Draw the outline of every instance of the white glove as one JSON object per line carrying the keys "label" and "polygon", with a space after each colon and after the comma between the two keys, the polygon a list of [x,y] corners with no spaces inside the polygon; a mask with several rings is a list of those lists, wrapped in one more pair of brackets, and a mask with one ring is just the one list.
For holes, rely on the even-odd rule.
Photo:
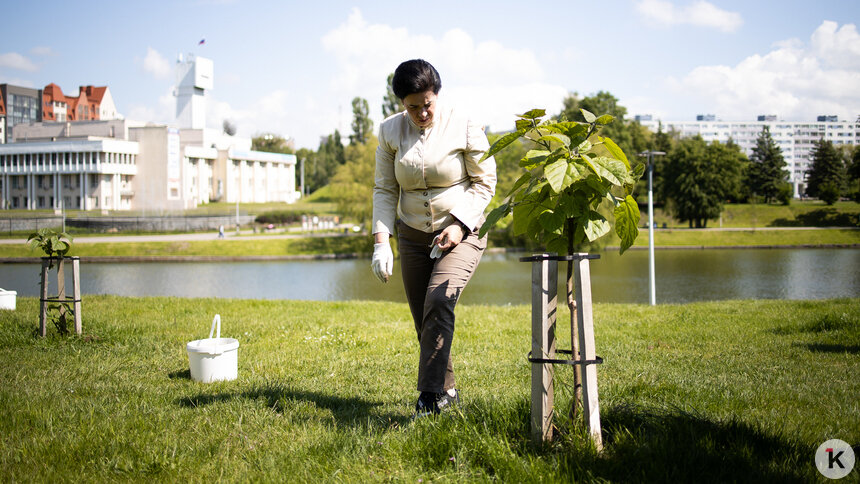
{"label": "white glove", "polygon": [[438,244],[439,240],[438,241],[439,237],[438,235],[433,241],[431,245],[432,248],[430,253],[430,257],[431,259],[435,259],[441,257],[443,251]]}
{"label": "white glove", "polygon": [[374,251],[372,257],[372,262],[371,266],[374,274],[381,282],[386,283],[393,272],[393,252],[387,240],[386,242],[376,243],[374,245]]}

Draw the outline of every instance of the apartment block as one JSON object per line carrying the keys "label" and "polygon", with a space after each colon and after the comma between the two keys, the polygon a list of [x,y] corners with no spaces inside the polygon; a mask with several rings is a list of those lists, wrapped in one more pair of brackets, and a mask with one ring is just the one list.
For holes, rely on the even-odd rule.
{"label": "apartment block", "polygon": [[860,118],[854,121],[840,121],[837,116],[828,115],[818,116],[815,121],[782,121],[775,115],[759,115],[756,120],[738,121],[722,121],[712,114],[697,115],[697,121],[659,121],[648,115],[635,116],[642,125],[656,132],[661,122],[663,132],[676,131],[682,137],[690,137],[698,135],[708,142],[717,141],[725,143],[730,140],[739,145],[745,154],[750,155],[762,130],[767,126],[774,140],[780,148],[787,164],[786,169],[790,171],[789,180],[794,188],[794,196],[799,197],[805,192],[806,172],[811,166],[811,155],[815,143],[822,139],[831,141],[836,145],[860,145]]}

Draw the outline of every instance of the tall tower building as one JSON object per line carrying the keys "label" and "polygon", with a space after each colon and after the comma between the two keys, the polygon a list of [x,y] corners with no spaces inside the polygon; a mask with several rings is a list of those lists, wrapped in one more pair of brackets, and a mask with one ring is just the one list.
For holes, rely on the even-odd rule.
{"label": "tall tower building", "polygon": [[177,81],[174,91],[176,98],[176,121],[180,129],[206,129],[206,117],[207,91],[213,89],[213,60],[189,54],[184,59],[180,54],[176,66]]}

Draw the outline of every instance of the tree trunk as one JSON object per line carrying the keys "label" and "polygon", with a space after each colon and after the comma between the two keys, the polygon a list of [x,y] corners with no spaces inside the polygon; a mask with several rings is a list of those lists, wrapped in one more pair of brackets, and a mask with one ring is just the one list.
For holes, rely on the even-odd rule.
{"label": "tree trunk", "polygon": [[[578,361],[580,359],[579,354],[579,343],[578,326],[576,318],[577,311],[573,285],[573,262],[571,259],[567,266],[567,282],[566,286],[567,290],[567,299],[570,317],[571,337],[571,359]],[[576,418],[582,399],[582,390],[581,373],[578,367],[575,367],[574,374],[574,392],[571,404],[570,415],[571,421]],[[573,255],[573,241],[575,225],[573,219],[568,219],[568,254]]]}

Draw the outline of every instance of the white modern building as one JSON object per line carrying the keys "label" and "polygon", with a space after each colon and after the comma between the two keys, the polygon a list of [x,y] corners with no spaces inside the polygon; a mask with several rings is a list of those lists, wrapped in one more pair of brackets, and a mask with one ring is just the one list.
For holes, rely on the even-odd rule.
{"label": "white modern building", "polygon": [[[810,155],[814,148],[814,143],[822,139],[831,141],[836,145],[860,145],[860,118],[855,121],[839,121],[836,116],[819,116],[816,121],[791,122],[779,120],[775,115],[761,115],[754,121],[722,121],[714,115],[698,115],[696,121],[662,121],[663,132],[676,131],[683,137],[690,137],[700,135],[706,142],[717,141],[724,143],[730,140],[739,145],[745,154],[750,155],[764,126],[768,126],[772,137],[781,149],[790,173],[790,181],[794,188],[794,196],[798,197],[804,193],[806,173],[811,164]],[[661,122],[647,115],[640,115],[635,119],[656,133]]]}
{"label": "white modern building", "polygon": [[292,203],[300,196],[295,187],[296,155],[252,151],[250,139],[229,136],[219,131],[205,128],[206,86],[212,87],[212,61],[189,55],[187,62],[178,62],[177,111],[176,125],[137,123],[120,119],[72,122],[32,122],[15,126],[13,142],[0,145],[0,209],[80,209],[166,211],[189,209],[214,201],[253,203],[278,202]]}

